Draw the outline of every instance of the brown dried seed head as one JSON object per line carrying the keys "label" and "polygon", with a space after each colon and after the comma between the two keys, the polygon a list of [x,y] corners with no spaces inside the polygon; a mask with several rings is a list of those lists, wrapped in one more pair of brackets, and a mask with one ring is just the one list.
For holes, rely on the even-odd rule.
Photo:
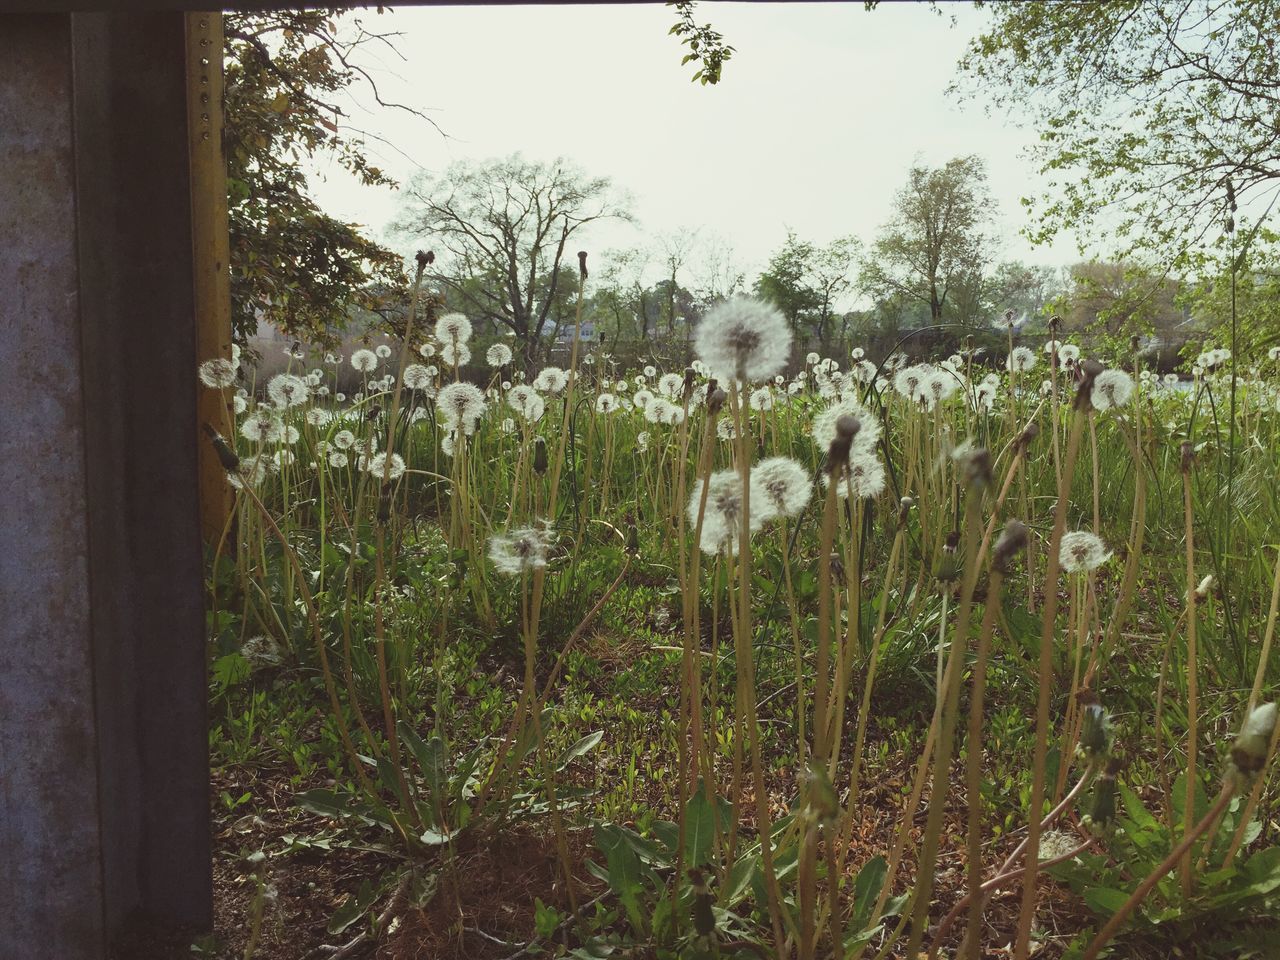
{"label": "brown dried seed head", "polygon": [[993,548],[992,559],[994,568],[1001,573],[1007,573],[1012,562],[1020,552],[1026,549],[1029,538],[1028,528],[1020,520],[1012,519],[1007,522],[1001,535]]}

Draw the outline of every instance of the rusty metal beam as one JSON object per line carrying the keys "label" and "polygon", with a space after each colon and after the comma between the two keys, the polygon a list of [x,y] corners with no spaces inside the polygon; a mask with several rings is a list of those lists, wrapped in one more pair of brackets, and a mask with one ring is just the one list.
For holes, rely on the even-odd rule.
{"label": "rusty metal beam", "polygon": [[[229,358],[232,341],[227,180],[223,132],[223,28],[221,12],[204,11],[186,14],[186,78],[196,332],[198,359]],[[214,544],[225,534],[234,504],[231,488],[211,444],[199,445],[200,517],[205,543]],[[194,376],[191,383],[197,392],[197,418],[202,423],[207,423],[226,435],[234,434],[234,421],[230,408],[232,390],[199,389]]]}

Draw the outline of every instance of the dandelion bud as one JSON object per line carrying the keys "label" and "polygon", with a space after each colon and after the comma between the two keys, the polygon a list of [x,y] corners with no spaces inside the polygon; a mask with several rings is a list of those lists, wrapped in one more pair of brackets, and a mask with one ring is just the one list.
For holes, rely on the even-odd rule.
{"label": "dandelion bud", "polygon": [[1040,429],[1038,423],[1032,422],[1022,431],[1018,438],[1017,443],[1020,448],[1025,451],[1038,436]]}
{"label": "dandelion bud", "polygon": [[820,823],[830,823],[836,820],[840,813],[840,805],[835,789],[824,768],[819,764],[811,764],[808,771],[808,808],[806,813]]}
{"label": "dandelion bud", "polygon": [[1116,812],[1116,777],[1122,766],[1121,760],[1113,757],[1108,761],[1105,769],[1096,779],[1090,797],[1088,809],[1082,819],[1085,826],[1094,832],[1100,832],[1108,828],[1114,819]]}
{"label": "dandelion bud", "polygon": [[213,446],[222,468],[228,472],[235,472],[240,467],[240,459],[232,450],[223,438],[209,424],[205,423],[203,429]]}
{"label": "dandelion bud", "polygon": [[905,496],[900,499],[899,505],[898,522],[900,526],[904,526],[907,522],[910,510],[915,505],[915,499],[909,496]]}
{"label": "dandelion bud", "polygon": [[533,469],[540,476],[545,474],[548,466],[548,462],[545,439],[540,436],[535,438],[534,448]]}
{"label": "dandelion bud", "polygon": [[371,406],[365,416],[366,422],[371,422],[377,419],[381,412],[381,406],[374,404],[376,405]]}
{"label": "dandelion bud", "polygon": [[716,920],[713,909],[715,898],[711,891],[706,873],[697,867],[689,871],[689,878],[693,893],[692,918],[694,931],[700,938],[711,938],[715,932]]}
{"label": "dandelion bud", "polygon": [[1215,577],[1211,574],[1204,577],[1198,586],[1194,589],[1194,596],[1197,601],[1202,601],[1206,600],[1215,583]]}
{"label": "dandelion bud", "polygon": [[424,269],[429,265],[435,261],[434,253],[430,251],[417,251],[415,258],[420,269]]}
{"label": "dandelion bud", "polygon": [[862,425],[856,416],[846,413],[837,418],[835,424],[835,435],[830,443],[827,454],[826,467],[828,474],[834,476],[848,463],[852,444]]}
{"label": "dandelion bud", "polygon": [[983,489],[992,482],[991,454],[986,448],[975,447],[968,443],[964,443],[953,452],[953,456],[960,468],[960,473],[965,483],[974,485],[979,489]]}
{"label": "dandelion bud", "polygon": [[1190,441],[1184,441],[1181,445],[1181,470],[1184,474],[1190,472],[1194,464],[1195,458],[1194,447]]}
{"label": "dandelion bud", "polygon": [[993,567],[1003,575],[1008,573],[1013,561],[1019,553],[1026,549],[1029,537],[1028,528],[1020,520],[1012,519],[1007,522],[1001,535],[994,546],[992,556]]}
{"label": "dandelion bud", "polygon": [[843,583],[845,579],[845,570],[843,562],[838,553],[833,552],[830,556],[830,565],[831,575],[833,583],[838,584]]}
{"label": "dandelion bud", "polygon": [[633,520],[629,528],[626,547],[627,553],[632,556],[639,555],[640,545],[638,533],[638,529]]}
{"label": "dandelion bud", "polygon": [[1103,365],[1094,359],[1083,359],[1076,364],[1075,373],[1078,385],[1076,398],[1075,402],[1077,409],[1089,410],[1095,377],[1105,369]]}
{"label": "dandelion bud", "polygon": [[1244,776],[1250,776],[1261,771],[1266,763],[1277,721],[1277,704],[1273,702],[1258,707],[1249,714],[1231,750],[1231,757],[1239,773]]}
{"label": "dandelion bud", "polygon": [[1107,714],[1095,692],[1085,687],[1076,697],[1082,708],[1081,727],[1078,750],[1082,757],[1091,760],[1106,756],[1110,751],[1110,726]]}
{"label": "dandelion bud", "polygon": [[[727,397],[725,393],[722,389],[716,388],[708,392],[706,403],[708,415],[714,418],[720,411]],[[709,386],[714,385],[713,380]]]}
{"label": "dandelion bud", "polygon": [[1062,321],[1059,315],[1054,314],[1050,316],[1048,323],[1051,333],[1055,334],[1061,325]]}
{"label": "dandelion bud", "polygon": [[588,255],[586,251],[579,251],[578,255],[580,274],[580,278],[585,281],[588,277],[587,262],[587,257]]}
{"label": "dandelion bud", "polygon": [[1141,341],[1140,337],[1136,334],[1131,336],[1130,341],[1130,351],[1135,354],[1139,352]]}

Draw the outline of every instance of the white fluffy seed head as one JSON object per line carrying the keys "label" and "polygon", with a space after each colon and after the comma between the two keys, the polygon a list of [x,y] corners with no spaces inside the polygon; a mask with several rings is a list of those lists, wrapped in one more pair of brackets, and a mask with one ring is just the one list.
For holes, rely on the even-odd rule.
{"label": "white fluffy seed head", "polygon": [[1111,555],[1101,539],[1090,531],[1073,531],[1064,534],[1060,543],[1059,556],[1060,564],[1065,571],[1072,574],[1093,571],[1109,559]]}
{"label": "white fluffy seed head", "polygon": [[697,328],[694,346],[699,359],[717,376],[757,382],[772,377],[786,365],[790,353],[791,333],[781,312],[767,303],[746,297],[736,297],[710,309]]}
{"label": "white fluffy seed head", "polygon": [[1123,371],[1110,368],[1099,373],[1094,379],[1089,401],[1096,410],[1103,411],[1124,406],[1134,394],[1135,386],[1133,379]]}
{"label": "white fluffy seed head", "polygon": [[[696,529],[703,488],[707,487],[707,501],[702,521],[702,530],[699,546],[705,553],[714,554],[722,550],[734,555],[737,551],[745,505],[741,477],[736,469],[716,471],[705,481],[700,478],[695,484],[688,506],[689,529]],[[762,525],[761,511],[752,506],[748,532],[756,532]],[[754,474],[751,479],[751,503],[759,503],[766,495],[758,487]]]}
{"label": "white fluffy seed head", "polygon": [[1013,349],[1008,356],[1006,363],[1007,369],[1012,372],[1023,373],[1031,371],[1036,365],[1037,359],[1035,353],[1025,346],[1018,346]]}
{"label": "white fluffy seed head", "polygon": [[435,337],[442,345],[466,343],[470,339],[472,332],[472,326],[468,318],[463,314],[455,312],[442,315],[437,321],[435,327]]}
{"label": "white fluffy seed head", "polygon": [[568,377],[564,370],[557,367],[547,367],[541,370],[533,382],[533,387],[543,393],[558,394],[566,388],[568,381]]}
{"label": "white fluffy seed head", "polygon": [[436,400],[436,407],[442,421],[451,429],[461,428],[465,434],[470,434],[474,431],[476,424],[487,408],[483,394],[479,388],[469,382],[456,382],[447,385],[439,391]]}
{"label": "white fluffy seed head", "polygon": [[414,363],[406,366],[403,378],[403,385],[413,391],[424,391],[432,387],[432,375],[426,366]]}
{"label": "white fluffy seed head", "polygon": [[505,344],[501,343],[495,343],[486,350],[486,362],[492,367],[497,368],[509,364],[513,358],[512,350]]}
{"label": "white fluffy seed head", "polygon": [[553,531],[548,524],[543,523],[533,526],[514,529],[490,538],[488,556],[499,574],[515,576],[547,566],[548,555],[554,540]]}
{"label": "white fluffy seed head", "polygon": [[[837,496],[844,498],[851,496],[855,499],[873,499],[881,495],[886,488],[886,475],[884,466],[875,454],[864,450],[860,451],[851,449],[845,472],[839,479],[836,490]],[[831,483],[830,474],[824,470],[821,478],[825,490]]]}
{"label": "white fluffy seed head", "polygon": [[464,341],[452,341],[444,344],[440,353],[442,359],[447,366],[462,367],[471,361],[471,351]]}
{"label": "white fluffy seed head", "polygon": [[282,409],[299,405],[306,402],[310,394],[310,388],[305,379],[292,374],[282,373],[272,377],[267,386],[267,394],[274,403]]}
{"label": "white fluffy seed head", "polygon": [[199,365],[198,372],[199,379],[203,385],[211,389],[221,389],[233,386],[236,378],[236,366],[231,360],[224,358],[215,358],[205,361]]}
{"label": "white fluffy seed head", "polygon": [[752,468],[752,478],[753,488],[758,486],[764,495],[762,501],[753,501],[752,510],[761,510],[762,520],[766,521],[777,517],[794,517],[804,509],[812,495],[813,485],[808,473],[802,465],[790,457],[781,456],[763,459]]}
{"label": "white fluffy seed head", "polygon": [[377,367],[378,363],[377,355],[372,350],[364,349],[358,349],[352,353],[350,360],[351,366],[360,373],[370,373]]}

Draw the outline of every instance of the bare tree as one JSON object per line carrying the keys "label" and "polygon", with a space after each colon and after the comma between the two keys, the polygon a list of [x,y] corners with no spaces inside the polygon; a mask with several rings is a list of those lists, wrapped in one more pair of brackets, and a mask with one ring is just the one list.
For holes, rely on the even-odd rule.
{"label": "bare tree", "polygon": [[456,162],[440,175],[421,174],[406,187],[406,204],[394,227],[398,233],[443,253],[431,279],[446,288],[467,312],[510,329],[521,345],[526,366],[534,364],[548,319],[565,283],[574,281],[561,273],[566,253],[574,257],[569,241],[588,224],[601,219],[631,219],[627,199],[616,194],[608,177],[590,177],[561,158],[547,164],[514,155],[498,159]]}

